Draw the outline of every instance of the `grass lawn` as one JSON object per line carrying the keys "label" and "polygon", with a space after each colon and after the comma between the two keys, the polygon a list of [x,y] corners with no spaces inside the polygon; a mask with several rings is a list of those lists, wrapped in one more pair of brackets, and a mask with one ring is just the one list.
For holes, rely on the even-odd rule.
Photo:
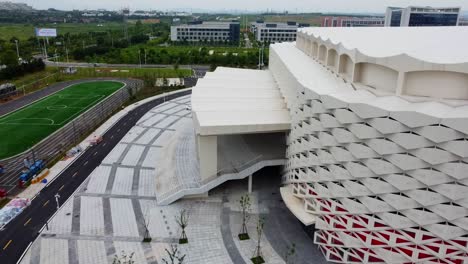
{"label": "grass lawn", "polygon": [[[123,23],[113,22],[109,22],[105,23],[70,23],[48,24],[41,24],[36,26],[32,24],[8,24],[4,23],[0,24],[0,38],[5,40],[9,40],[13,37],[16,37],[21,40],[25,40],[35,35],[34,29],[35,27],[44,28],[57,28],[58,35],[59,34],[73,33],[71,34],[94,32],[106,32],[109,30],[119,30],[123,27]],[[101,25],[103,26],[98,26],[98,24]]]}
{"label": "grass lawn", "polygon": [[107,81],[101,81],[99,82],[91,82],[74,85],[54,94],[26,107],[0,118],[0,159],[5,158],[21,153],[42,140],[66,124],[73,119],[122,87],[123,83]]}

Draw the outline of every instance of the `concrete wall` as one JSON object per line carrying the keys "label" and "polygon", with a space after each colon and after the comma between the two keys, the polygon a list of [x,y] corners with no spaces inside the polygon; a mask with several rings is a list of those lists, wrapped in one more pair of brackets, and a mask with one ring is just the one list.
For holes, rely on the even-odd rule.
{"label": "concrete wall", "polygon": [[397,87],[398,72],[386,67],[380,65],[367,63],[360,63],[356,65],[355,74],[356,78],[354,81],[373,88],[384,91],[389,92],[395,92]]}
{"label": "concrete wall", "polygon": [[406,82],[404,86],[403,94],[418,96],[428,96],[438,98],[461,99],[468,99],[468,74],[451,72],[433,71],[424,71],[420,72],[410,72],[406,74]]}
{"label": "concrete wall", "polygon": [[217,152],[217,136],[201,136],[197,135],[198,156],[200,167],[200,174],[203,181],[208,179],[216,175],[218,171],[217,158],[218,153]]}
{"label": "concrete wall", "polygon": [[352,80],[353,76],[354,66],[354,64],[352,60],[348,55],[344,54],[340,56],[339,57],[340,61],[339,62],[339,74],[340,74],[347,80]]}

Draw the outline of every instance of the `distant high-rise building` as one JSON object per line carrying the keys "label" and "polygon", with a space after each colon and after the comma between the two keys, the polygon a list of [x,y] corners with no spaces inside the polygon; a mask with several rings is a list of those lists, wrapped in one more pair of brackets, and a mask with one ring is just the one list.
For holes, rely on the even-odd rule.
{"label": "distant high-rise building", "polygon": [[428,7],[421,7],[411,6],[406,8],[396,7],[388,7],[386,11],[385,22],[385,26],[393,27],[418,26],[457,26],[458,24],[461,8],[457,7],[438,8]]}
{"label": "distant high-rise building", "polygon": [[321,19],[321,26],[324,27],[383,27],[385,20],[383,17],[361,17],[331,16],[322,16]]}

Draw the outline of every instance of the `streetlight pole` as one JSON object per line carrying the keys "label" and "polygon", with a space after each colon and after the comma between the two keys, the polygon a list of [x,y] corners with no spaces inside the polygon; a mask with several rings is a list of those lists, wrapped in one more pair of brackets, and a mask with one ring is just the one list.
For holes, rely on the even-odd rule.
{"label": "streetlight pole", "polygon": [[57,209],[58,211],[60,207],[59,200],[60,196],[58,193],[53,197],[55,197],[57,205]]}
{"label": "streetlight pole", "polygon": [[67,64],[68,62],[69,64],[69,59],[68,48],[66,48]]}
{"label": "streetlight pole", "polygon": [[145,52],[144,56],[145,66],[147,63],[147,52],[145,48],[144,51]]}
{"label": "streetlight pole", "polygon": [[142,68],[141,54],[141,50],[138,51],[139,55],[139,67]]}
{"label": "streetlight pole", "polygon": [[19,62],[20,57],[19,50],[18,40],[16,38],[15,40],[16,47],[17,53],[17,57]]}

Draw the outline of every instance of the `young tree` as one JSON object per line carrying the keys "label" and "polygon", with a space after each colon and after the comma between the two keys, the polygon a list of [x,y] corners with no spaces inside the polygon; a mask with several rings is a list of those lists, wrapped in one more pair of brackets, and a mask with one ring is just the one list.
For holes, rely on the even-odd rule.
{"label": "young tree", "polygon": [[294,263],[294,259],[296,252],[296,246],[293,242],[291,246],[287,246],[285,254],[284,260],[286,264],[292,264]]}
{"label": "young tree", "polygon": [[241,230],[238,236],[240,240],[248,240],[249,238],[247,227],[247,224],[250,218],[251,206],[250,196],[247,194],[243,196],[242,196],[239,201],[241,210],[242,218],[242,225]]}
{"label": "young tree", "polygon": [[150,235],[148,227],[149,227],[150,222],[150,218],[148,216],[148,212],[143,216],[142,223],[144,227],[145,231],[143,242],[151,242],[152,240],[151,236]]}
{"label": "young tree", "polygon": [[184,244],[188,243],[188,237],[187,239],[185,228],[188,226],[189,216],[188,212],[184,209],[182,210],[181,210],[179,215],[177,216],[176,217],[176,221],[182,231],[181,232],[181,236],[179,240],[179,244]]}
{"label": "young tree", "polygon": [[179,250],[177,245],[175,244],[171,244],[171,247],[169,251],[167,248],[165,250],[168,255],[169,259],[170,260],[162,259],[162,260],[164,264],[181,264],[183,263],[186,256],[185,254],[181,256],[181,252]]}
{"label": "young tree", "polygon": [[254,256],[251,259],[252,263],[257,264],[265,263],[265,262],[262,256],[261,249],[261,239],[263,234],[263,230],[265,222],[264,218],[262,217],[260,217],[257,224],[257,244],[256,248],[254,252]]}
{"label": "young tree", "polygon": [[135,264],[135,262],[133,259],[135,253],[133,251],[131,254],[127,255],[123,250],[121,254],[119,257],[116,253],[114,256],[114,258],[112,264]]}

